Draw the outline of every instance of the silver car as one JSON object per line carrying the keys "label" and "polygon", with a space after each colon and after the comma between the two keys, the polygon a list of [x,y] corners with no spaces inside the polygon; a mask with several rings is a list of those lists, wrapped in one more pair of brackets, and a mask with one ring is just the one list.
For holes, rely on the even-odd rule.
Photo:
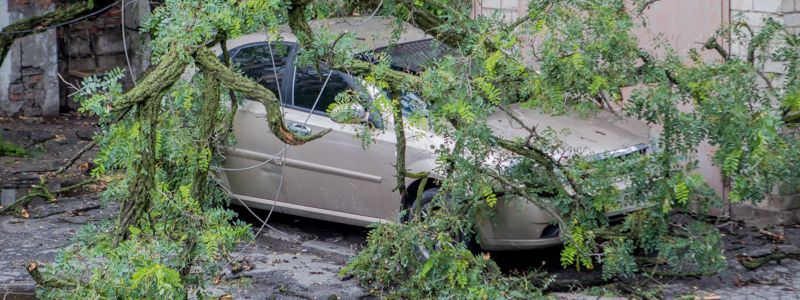
{"label": "silver car", "polygon": [[[374,142],[365,151],[354,126],[338,124],[327,116],[326,109],[340,92],[359,87],[359,80],[339,71],[334,71],[320,96],[320,91],[328,71],[318,74],[315,67],[303,67],[295,65],[298,46],[295,37],[287,30],[281,33],[281,41],[267,44],[264,32],[251,34],[227,41],[234,64],[238,64],[245,75],[261,83],[282,99],[287,126],[294,131],[307,134],[330,128],[332,132],[319,139],[301,146],[287,146],[270,134],[264,118],[265,108],[256,101],[245,101],[237,111],[234,124],[235,146],[227,150],[222,179],[234,196],[244,201],[247,205],[288,214],[361,226],[381,222],[395,222],[399,213],[415,204],[419,181],[407,180],[409,198],[403,199],[393,190],[395,183],[396,138],[391,124],[375,124],[388,129],[377,135]],[[590,119],[549,115],[516,106],[510,110],[530,125],[570,131],[564,142],[575,148],[585,149],[587,155],[609,153],[617,155],[643,151],[649,143],[649,127],[641,122],[617,118],[614,114],[601,113]],[[532,249],[561,244],[558,228],[543,210],[521,199],[503,197],[496,204],[495,219],[478,221],[479,243],[484,250]],[[386,48],[396,25],[393,19],[374,17],[367,20],[359,18],[333,19],[311,22],[313,29],[326,28],[330,33],[352,32],[364,47],[392,55],[395,68],[416,72],[420,62],[437,55],[431,46],[432,38],[408,24],[391,49]],[[415,128],[408,128],[406,166],[411,172],[432,171],[435,167],[436,156],[430,149],[443,143],[442,138]],[[494,116],[488,121],[496,134],[506,137],[526,136],[527,132],[502,113]],[[434,194],[429,192],[424,197],[430,198]],[[319,94],[319,101],[312,110]]]}

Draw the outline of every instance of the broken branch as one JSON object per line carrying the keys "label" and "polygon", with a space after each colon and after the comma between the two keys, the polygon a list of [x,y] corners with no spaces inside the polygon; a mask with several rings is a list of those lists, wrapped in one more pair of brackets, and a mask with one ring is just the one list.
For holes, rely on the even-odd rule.
{"label": "broken branch", "polygon": [[742,254],[737,256],[736,259],[741,265],[750,270],[756,269],[767,263],[774,261],[780,263],[781,260],[790,259],[800,260],[800,249],[793,247],[775,247],[772,252],[749,255]]}
{"label": "broken branch", "polygon": [[298,135],[292,132],[286,127],[280,107],[280,102],[273,93],[259,84],[235,72],[221,63],[214,53],[208,49],[202,48],[196,52],[195,58],[197,63],[202,67],[204,71],[219,80],[220,83],[230,89],[241,93],[262,104],[266,111],[266,119],[273,134],[284,143],[291,145],[301,145],[321,137],[331,131],[331,129],[325,129],[318,133],[311,135]]}

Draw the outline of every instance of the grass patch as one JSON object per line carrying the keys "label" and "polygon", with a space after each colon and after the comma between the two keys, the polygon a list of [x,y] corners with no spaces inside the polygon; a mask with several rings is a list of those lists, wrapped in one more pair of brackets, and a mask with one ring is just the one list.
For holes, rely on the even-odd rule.
{"label": "grass patch", "polygon": [[24,157],[28,155],[28,151],[24,148],[20,146],[5,140],[1,135],[0,137],[0,156],[7,156]]}

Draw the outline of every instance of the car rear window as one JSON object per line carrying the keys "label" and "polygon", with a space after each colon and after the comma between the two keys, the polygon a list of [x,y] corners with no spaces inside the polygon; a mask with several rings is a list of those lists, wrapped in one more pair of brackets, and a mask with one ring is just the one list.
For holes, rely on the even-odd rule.
{"label": "car rear window", "polygon": [[376,54],[388,54],[391,59],[391,67],[397,70],[414,73],[420,73],[429,65],[449,54],[451,55],[455,52],[445,45],[437,42],[433,39],[427,39],[388,46],[376,49],[371,53],[363,53],[360,58],[372,62],[376,61]]}

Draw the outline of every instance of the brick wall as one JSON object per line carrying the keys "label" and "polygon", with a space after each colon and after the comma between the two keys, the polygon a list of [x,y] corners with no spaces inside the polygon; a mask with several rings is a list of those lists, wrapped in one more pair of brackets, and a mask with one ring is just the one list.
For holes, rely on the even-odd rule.
{"label": "brick wall", "polygon": [[[732,19],[745,21],[748,24],[756,31],[763,27],[766,18],[771,18],[787,26],[789,30],[795,33],[800,32],[800,0],[731,0]],[[758,64],[765,73],[769,73],[776,77],[775,84],[779,86],[781,83],[782,76],[785,72],[785,65],[770,61],[759,61]],[[734,38],[731,42],[731,53],[744,58],[747,54],[747,39],[742,39]]]}
{"label": "brick wall", "polygon": [[[126,45],[134,75],[140,75],[148,65],[146,41],[140,38],[137,28],[141,19],[149,12],[149,5],[147,0],[126,0],[125,18],[126,44],[122,39],[122,7],[118,5],[99,15],[90,17],[82,21],[16,40],[0,70],[0,116],[52,116],[64,111],[73,110],[79,105],[68,97],[74,91],[59,78],[59,74],[70,83],[77,85],[84,77],[110,70],[117,67],[126,68],[125,47]],[[43,14],[53,10],[58,6],[75,0],[0,0],[0,28],[20,19]],[[126,73],[126,86],[132,86],[130,74]]]}
{"label": "brick wall", "polygon": [[[125,43],[122,37],[122,11],[121,6],[116,6],[98,16],[68,26],[62,27],[57,30],[59,73],[69,82],[76,85],[84,78],[91,75],[105,72],[115,68],[127,68],[125,52],[127,45],[128,55],[135,75],[141,74],[147,65],[146,56],[141,55],[147,50],[143,45],[137,27],[143,15],[141,8],[136,5],[143,2],[128,0],[125,12]],[[69,86],[61,82],[61,102],[62,110],[76,109],[79,105],[68,96],[73,92]],[[124,83],[126,87],[132,86],[131,73],[125,73]]]}
{"label": "brick wall", "polygon": [[[56,71],[57,59],[55,46],[55,35],[53,31],[46,32],[23,38],[14,43],[0,71],[0,115],[24,115],[28,116],[51,115],[58,113],[58,87]],[[54,9],[55,5],[51,0],[11,0],[5,1],[5,8],[0,3],[0,27],[16,20],[46,13]]]}

